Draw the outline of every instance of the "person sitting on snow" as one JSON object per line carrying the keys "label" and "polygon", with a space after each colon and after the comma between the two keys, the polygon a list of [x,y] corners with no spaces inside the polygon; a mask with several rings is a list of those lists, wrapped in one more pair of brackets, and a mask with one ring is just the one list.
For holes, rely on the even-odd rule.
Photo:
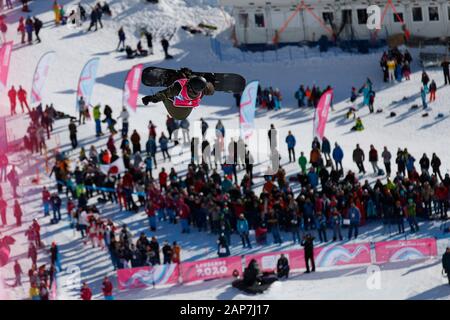
{"label": "person sitting on snow", "polygon": [[287,258],[286,258],[284,254],[281,254],[281,255],[277,262],[277,274],[278,278],[282,278],[284,277],[288,278],[289,273],[290,269],[289,262]]}
{"label": "person sitting on snow", "polygon": [[358,117],[356,120],[355,125],[356,126],[352,127],[352,131],[363,131],[364,129],[364,128],[361,118]]}
{"label": "person sitting on snow", "polygon": [[348,112],[346,114],[346,118],[349,119],[352,117],[354,120],[356,117],[356,109],[354,107],[350,107]]}
{"label": "person sitting on snow", "polygon": [[141,56],[147,56],[148,54],[148,50],[143,49],[142,43],[140,39],[137,45],[137,53]]}
{"label": "person sitting on snow", "polygon": [[132,49],[130,46],[126,46],[125,50],[127,55],[127,56],[128,59],[132,59],[137,56],[137,51]]}
{"label": "person sitting on snow", "polygon": [[144,97],[142,100],[145,105],[149,105],[149,102],[156,103],[162,101],[164,104],[169,114],[176,120],[183,120],[187,118],[194,108],[198,107],[204,95],[213,95],[215,91],[213,83],[208,81],[204,77],[198,76],[193,76],[192,71],[186,68],[182,68],[179,73],[179,78],[169,87],[153,95]]}

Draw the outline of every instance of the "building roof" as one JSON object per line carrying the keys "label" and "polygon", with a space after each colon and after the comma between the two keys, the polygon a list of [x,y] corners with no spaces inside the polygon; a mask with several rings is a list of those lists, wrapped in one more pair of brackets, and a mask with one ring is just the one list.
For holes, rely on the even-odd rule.
{"label": "building roof", "polygon": [[[302,0],[220,0],[221,5],[227,6],[228,5],[239,7],[260,6],[290,6],[288,5],[296,6],[302,2]],[[303,0],[305,4],[312,5],[316,5],[320,4],[324,5],[335,4],[346,5],[359,4],[357,5],[364,4],[368,5],[373,4],[384,4],[388,2],[388,0],[324,0],[318,1],[316,0]],[[398,2],[402,4],[409,2],[418,2],[414,0],[392,0],[395,6]]]}

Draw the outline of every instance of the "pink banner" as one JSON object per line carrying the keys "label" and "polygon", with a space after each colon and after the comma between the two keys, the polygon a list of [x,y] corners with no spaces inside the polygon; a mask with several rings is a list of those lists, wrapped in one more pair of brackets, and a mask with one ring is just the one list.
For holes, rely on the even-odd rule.
{"label": "pink banner", "polygon": [[12,40],[9,42],[4,43],[0,49],[0,92],[2,92],[6,90],[8,77],[10,62],[11,55],[13,44]]}
{"label": "pink banner", "polygon": [[334,90],[330,89],[323,93],[316,109],[314,120],[314,129],[313,136],[318,138],[323,139],[325,133],[325,129],[331,104],[333,97],[333,91]]}
{"label": "pink banner", "polygon": [[177,284],[179,280],[179,268],[178,264],[166,264],[162,265],[158,265],[153,267],[148,266],[128,269],[118,269],[117,274],[118,284],[119,290],[141,288],[157,286],[172,285]]}
{"label": "pink banner", "polygon": [[315,249],[315,261],[316,267],[328,267],[345,265],[364,264],[371,264],[370,243],[361,243],[359,244],[332,245]]}
{"label": "pink banner", "polygon": [[186,262],[181,264],[181,270],[183,283],[205,280],[209,280],[228,277],[232,277],[235,270],[242,274],[242,270],[241,257],[230,257],[224,258],[205,260],[196,262]]}
{"label": "pink banner", "polygon": [[276,252],[268,252],[259,254],[249,255],[245,255],[245,266],[247,266],[252,259],[256,260],[261,270],[265,272],[272,271],[276,270],[277,266],[277,262],[281,255],[284,254],[288,260],[290,266],[290,270],[296,270],[305,269],[304,252],[301,248],[297,250],[295,250]]}
{"label": "pink banner", "polygon": [[123,106],[131,109],[136,112],[137,106],[137,100],[139,93],[139,86],[140,86],[143,67],[143,64],[139,64],[134,66],[129,72],[126,78],[124,86],[123,97]]}
{"label": "pink banner", "polygon": [[437,254],[437,249],[436,240],[431,238],[421,239],[402,241],[392,241],[375,243],[375,248],[376,262],[380,263],[402,261],[421,259],[438,255]]}

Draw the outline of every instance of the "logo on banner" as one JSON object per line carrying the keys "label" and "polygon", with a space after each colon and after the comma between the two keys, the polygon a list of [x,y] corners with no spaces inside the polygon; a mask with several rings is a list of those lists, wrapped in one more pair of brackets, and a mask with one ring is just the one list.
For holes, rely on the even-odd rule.
{"label": "logo on banner", "polygon": [[366,272],[368,277],[366,281],[366,285],[369,290],[381,290],[381,270],[379,266],[375,265],[371,265],[367,268]]}

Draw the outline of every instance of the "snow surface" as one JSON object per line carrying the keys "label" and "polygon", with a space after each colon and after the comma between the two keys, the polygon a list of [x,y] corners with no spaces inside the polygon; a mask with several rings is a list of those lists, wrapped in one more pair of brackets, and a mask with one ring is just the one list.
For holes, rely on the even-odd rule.
{"label": "snow surface", "polygon": [[[422,118],[422,112],[409,110],[411,105],[420,103],[420,67],[417,60],[418,52],[413,50],[414,60],[411,81],[390,85],[382,83],[378,52],[365,55],[353,55],[337,51],[321,56],[317,54],[317,49],[308,49],[308,59],[262,62],[256,53],[253,61],[241,62],[238,49],[227,48],[226,60],[220,61],[211,51],[209,38],[200,35],[194,36],[179,29],[171,40],[170,52],[175,56],[174,60],[164,61],[159,37],[171,34],[176,26],[204,22],[218,25],[221,42],[228,38],[227,30],[231,17],[219,8],[215,0],[160,0],[160,4],[155,5],[136,0],[111,0],[112,18],[104,17],[104,28],[96,32],[86,32],[87,22],[80,31],[64,26],[54,27],[50,2],[31,2],[32,12],[44,21],[41,44],[30,46],[16,45],[12,56],[9,86],[22,84],[30,91],[34,69],[41,55],[53,49],[57,56],[51,68],[44,95],[44,103],[53,102],[57,109],[75,115],[75,99],[78,77],[82,67],[90,57],[101,57],[97,80],[91,103],[110,104],[116,117],[121,109],[123,81],[129,69],[135,64],[177,68],[187,66],[194,70],[206,70],[236,72],[242,74],[248,80],[260,80],[263,87],[270,86],[280,89],[283,95],[283,110],[276,112],[258,111],[256,125],[265,132],[272,122],[277,126],[281,140],[290,129],[297,138],[296,152],[309,151],[312,137],[312,110],[296,108],[294,92],[300,84],[325,86],[329,84],[335,88],[334,112],[331,112],[326,134],[333,143],[337,141],[345,150],[344,168],[356,169],[349,155],[357,142],[366,151],[372,143],[380,150],[385,145],[394,153],[398,147],[406,147],[418,159],[423,152],[437,152],[443,162],[444,172],[450,170],[450,149],[445,147],[449,136],[449,90],[440,88],[428,118]],[[244,295],[230,287],[230,280],[217,280],[204,283],[161,289],[140,290],[116,294],[118,299],[392,299],[450,299],[450,289],[443,285],[439,259],[431,259],[423,262],[386,265],[382,271],[382,290],[367,290],[366,285],[366,270],[362,267],[319,269],[317,273],[308,275],[295,275],[288,281],[277,283],[265,294],[255,297]],[[23,207],[26,215],[23,228],[2,230],[4,234],[13,234],[18,240],[12,249],[14,259],[20,258],[23,270],[28,270],[30,262],[26,258],[26,239],[22,236],[26,226],[36,216],[42,225],[43,239],[48,246],[54,240],[60,245],[63,266],[70,268],[61,274],[58,280],[58,299],[78,299],[78,291],[71,286],[78,278],[89,283],[97,299],[101,297],[101,280],[105,274],[114,275],[107,252],[84,245],[69,227],[67,221],[55,226],[42,218],[40,195],[41,188],[30,183],[37,168],[29,164],[39,164],[41,185],[52,185],[52,181],[45,177],[42,159],[26,158],[24,154],[16,154],[14,160],[23,172]],[[196,232],[181,236],[178,225],[160,224],[155,234],[159,240],[177,241],[181,244],[183,261],[216,257],[215,236]],[[238,114],[231,94],[217,94],[204,100],[203,105],[191,114],[191,126],[201,117],[208,121],[212,129],[220,118],[227,129],[227,138],[239,136],[237,130],[232,135],[230,128],[238,129]],[[352,86],[360,87],[369,76],[377,92],[375,108],[384,108],[384,113],[370,115],[366,108],[357,113],[363,120],[366,130],[357,133],[349,132],[353,123],[344,117],[349,105],[348,98]],[[128,43],[135,47],[140,28],[144,25],[155,32],[154,46],[156,55],[132,60],[125,59],[124,54],[115,51],[117,44],[117,31],[121,25],[125,26]],[[142,137],[147,137],[147,126],[149,119],[158,125],[158,133],[165,129],[166,110],[161,104],[141,108],[130,118],[131,130],[137,129]],[[119,223],[127,223],[135,236],[141,231],[148,233],[145,213],[120,213],[110,205],[102,207],[102,216],[112,218]],[[67,151],[71,149],[67,131],[67,121],[58,121],[49,145]],[[381,225],[373,224],[363,227],[359,241],[377,241],[400,238],[384,233]],[[294,248],[289,241],[282,246],[271,245],[244,251],[237,236],[233,234],[231,251],[234,255]],[[94,138],[94,123],[90,122],[79,130],[79,141],[88,148],[92,143],[99,147],[106,143],[106,138]],[[439,230],[440,223],[421,223],[421,232],[412,237],[442,236]],[[8,16],[9,29],[8,37],[18,41],[15,31],[21,11],[15,8]],[[26,118],[17,117],[10,120],[13,135],[20,136],[25,131]],[[11,299],[27,298],[28,284],[26,279],[23,287],[6,290]],[[297,165],[285,163],[288,155],[280,139],[282,165],[290,175],[297,171]],[[186,166],[178,163],[182,159],[174,155],[172,163],[157,161],[168,170],[172,165],[182,174]],[[444,83],[439,69],[426,70],[439,87]],[[2,269],[3,276],[9,284],[13,280],[12,262]],[[439,255],[443,252],[448,240],[443,238],[439,242]],[[6,92],[0,96],[2,106],[8,106]],[[60,1],[67,8],[79,1]],[[140,94],[145,95],[153,91],[141,86]],[[40,253],[40,262],[49,262],[45,254]],[[1,114],[7,114],[9,107],[0,108]],[[398,114],[395,118],[387,117],[392,110]],[[440,111],[445,114],[444,118],[435,118]],[[262,185],[262,179],[257,181],[257,191]],[[267,164],[263,162],[257,169],[263,169]],[[70,153],[75,163],[76,153]],[[284,235],[284,240],[290,240],[290,235]],[[210,128],[209,136],[215,133]],[[366,178],[373,179],[369,173]]]}

